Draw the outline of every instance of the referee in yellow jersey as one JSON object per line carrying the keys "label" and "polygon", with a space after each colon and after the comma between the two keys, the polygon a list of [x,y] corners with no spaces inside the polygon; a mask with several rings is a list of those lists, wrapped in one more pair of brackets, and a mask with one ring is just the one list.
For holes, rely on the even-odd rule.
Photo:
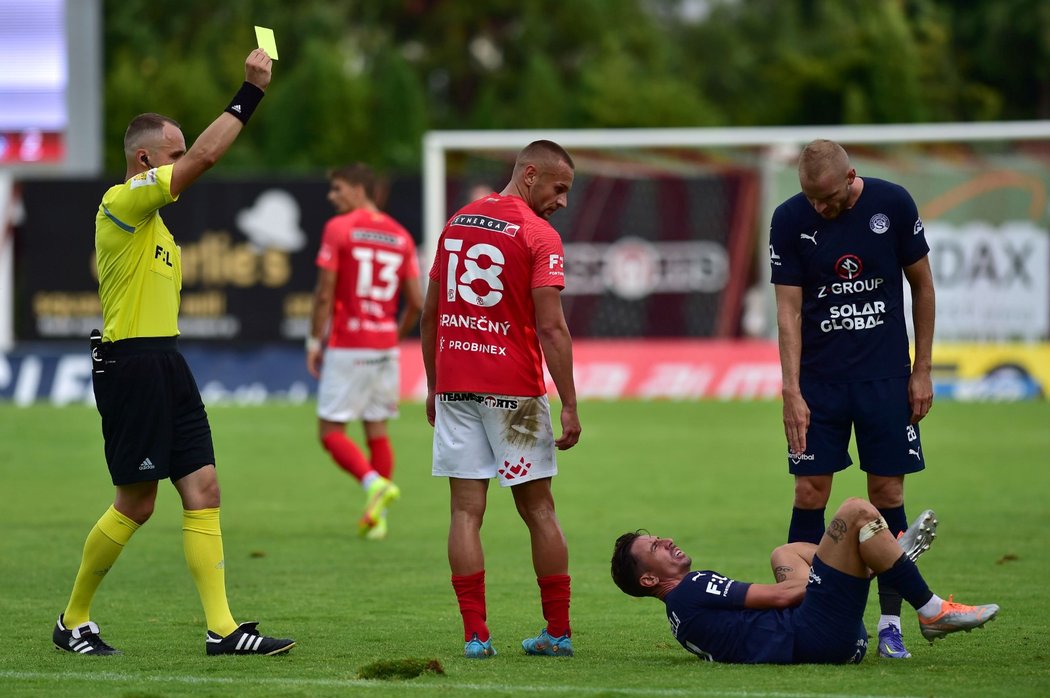
{"label": "referee in yellow jersey", "polygon": [[125,133],[126,181],[107,190],[95,218],[95,241],[104,329],[100,338],[92,333],[93,388],[102,423],[106,459],[116,491],[114,503],[90,530],[68,604],[55,625],[52,638],[57,648],[81,654],[108,655],[121,653],[102,640],[97,624],[91,620],[90,607],[99,585],[135,531],[152,516],[160,479],[169,478],[182,499],[184,552],[206,614],[206,654],[278,654],[290,650],[295,641],[262,636],[253,622],[236,623],[227,604],[219,513],[220,498],[210,426],[198,387],[177,346],[177,319],[182,281],[180,250],[159,213],[226,153],[258,105],[271,79],[272,61],[262,49],[254,49],[245,61],[245,82],[227,107],[187,150],[181,127],[169,117],[151,113],[135,116]]}

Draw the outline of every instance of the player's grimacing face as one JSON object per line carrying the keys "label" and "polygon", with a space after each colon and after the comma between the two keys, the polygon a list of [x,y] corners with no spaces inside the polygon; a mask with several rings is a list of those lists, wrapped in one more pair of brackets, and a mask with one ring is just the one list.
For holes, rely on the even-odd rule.
{"label": "player's grimacing face", "polygon": [[535,213],[545,219],[549,219],[551,215],[561,208],[566,207],[568,194],[572,186],[574,178],[574,171],[568,164],[562,161],[558,161],[552,165],[542,165],[536,167],[535,178],[530,190],[530,206]]}
{"label": "player's grimacing face", "polygon": [[674,578],[689,571],[692,562],[691,558],[675,545],[673,539],[650,536],[640,536],[632,542],[631,551],[638,563],[639,569],[650,572],[661,579]]}

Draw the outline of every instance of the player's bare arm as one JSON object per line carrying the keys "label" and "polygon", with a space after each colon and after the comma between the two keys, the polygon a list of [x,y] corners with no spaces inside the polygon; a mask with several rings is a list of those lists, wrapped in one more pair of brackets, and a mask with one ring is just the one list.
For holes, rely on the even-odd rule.
{"label": "player's bare arm", "polygon": [[776,284],[775,289],[777,312],[779,350],[782,371],[783,417],[785,432],[791,452],[800,453],[806,451],[806,436],[810,419],[810,411],[801,393],[800,386],[800,373],[802,340],[801,325],[802,291],[801,287]]}
{"label": "player's bare arm", "polygon": [[312,303],[310,332],[307,339],[306,354],[306,362],[308,370],[314,378],[319,378],[323,356],[323,340],[327,322],[331,315],[337,276],[335,271],[326,269],[320,269]]}
{"label": "player's bare arm", "polygon": [[398,325],[398,340],[402,340],[409,335],[419,321],[423,305],[423,298],[420,281],[418,277],[404,279],[401,289],[404,306]]}
{"label": "player's bare arm", "polygon": [[[173,169],[170,188],[172,195],[176,197],[219,161],[242,130],[244,123],[232,114],[224,111],[200,135],[186,153],[177,159]],[[245,62],[245,82],[249,83],[264,92],[270,83],[272,70],[272,61],[263,50],[257,48],[250,53]]]}
{"label": "player's bare arm", "polygon": [[808,570],[806,578],[789,578],[775,584],[751,584],[746,593],[744,604],[746,608],[753,609],[788,608],[799,605],[804,598],[808,575]]}
{"label": "player's bare arm", "polygon": [[436,384],[436,347],[438,296],[437,284],[432,282],[428,286],[423,306],[423,310],[420,322],[421,346],[424,366],[427,378],[426,415],[428,421],[432,427],[435,422],[435,396],[434,392]]}
{"label": "player's bare arm", "polygon": [[562,404],[561,415],[562,436],[554,441],[558,449],[565,450],[575,445],[579,439],[581,427],[577,411],[577,400],[573,376],[572,341],[564,316],[560,295],[561,291],[557,286],[534,288],[532,292],[535,308],[537,333],[546,364],[556,387]]}
{"label": "player's bare arm", "polygon": [[911,376],[909,380],[909,400],[912,411],[911,422],[917,423],[926,416],[932,406],[933,398],[933,390],[931,374],[932,364],[932,348],[935,319],[935,294],[933,278],[928,256],[904,268],[904,274],[911,288],[913,324],[915,329],[915,352]]}

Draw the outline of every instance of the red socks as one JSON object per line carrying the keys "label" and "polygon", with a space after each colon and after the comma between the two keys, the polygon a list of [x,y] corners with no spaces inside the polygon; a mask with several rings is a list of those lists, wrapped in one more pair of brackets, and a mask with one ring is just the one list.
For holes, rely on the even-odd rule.
{"label": "red socks", "polygon": [[386,479],[392,479],[393,464],[393,453],[388,436],[383,436],[368,440],[368,445],[371,455],[371,467],[382,477]]}
{"label": "red socks", "polygon": [[365,456],[359,447],[343,433],[334,431],[325,436],[322,440],[323,447],[328,451],[337,465],[361,482],[369,472],[374,471],[386,479],[391,479],[393,467],[393,454],[389,439],[385,436],[372,439],[367,442],[371,456],[371,463]]}
{"label": "red socks", "polygon": [[486,622],[485,579],[485,572],[483,570],[473,574],[461,576],[452,575],[451,579],[458,601],[463,621],[464,631],[464,641],[469,642],[475,633],[481,642],[489,641],[490,634]]}
{"label": "red socks", "polygon": [[543,615],[547,622],[547,633],[554,638],[571,635],[569,620],[570,590],[570,575],[552,575],[536,579],[540,588],[542,609]]}
{"label": "red socks", "polygon": [[322,444],[339,466],[360,481],[373,469],[361,450],[343,433],[333,430],[322,439]]}
{"label": "red socks", "polygon": [[[465,642],[470,640],[475,633],[483,643],[491,637],[486,622],[485,582],[485,572],[483,570],[474,574],[461,576],[453,575],[451,579],[457,598],[463,620]],[[570,575],[552,575],[537,579],[541,594],[541,602],[543,614],[547,622],[547,632],[553,637],[572,636],[569,621],[570,589]]]}

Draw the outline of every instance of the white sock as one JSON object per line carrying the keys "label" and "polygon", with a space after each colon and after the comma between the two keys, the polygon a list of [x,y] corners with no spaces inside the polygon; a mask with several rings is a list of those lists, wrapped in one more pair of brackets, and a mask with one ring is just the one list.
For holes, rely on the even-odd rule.
{"label": "white sock", "polygon": [[380,476],[377,472],[373,470],[363,477],[362,481],[362,485],[366,490],[370,487],[372,483],[376,481]]}
{"label": "white sock", "polygon": [[881,632],[891,625],[896,627],[902,633],[902,624],[899,616],[895,615],[881,615],[878,622],[878,631]]}
{"label": "white sock", "polygon": [[926,618],[931,618],[940,613],[942,607],[943,601],[940,597],[934,594],[928,602],[920,608],[916,610],[920,616]]}

